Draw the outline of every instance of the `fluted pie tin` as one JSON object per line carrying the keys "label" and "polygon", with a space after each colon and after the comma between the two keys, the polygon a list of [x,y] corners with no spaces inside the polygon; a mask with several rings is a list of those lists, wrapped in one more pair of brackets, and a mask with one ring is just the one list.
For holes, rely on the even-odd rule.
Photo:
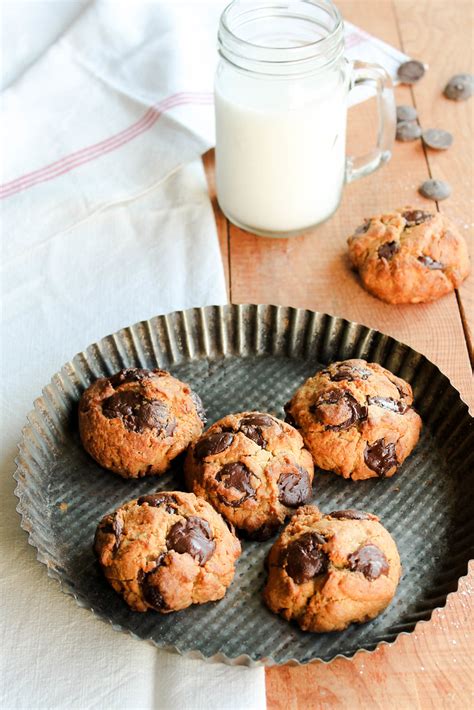
{"label": "fluted pie tin", "polygon": [[[350,657],[360,650],[371,651],[383,642],[392,643],[399,634],[413,631],[418,622],[428,620],[434,609],[445,605],[448,594],[457,590],[459,577],[466,574],[474,539],[473,464],[474,452],[473,420],[456,390],[434,364],[406,345],[367,327],[317,312],[270,305],[230,305],[177,312],[139,323],[95,343],[66,363],[36,401],[22,434],[15,476],[21,524],[50,576],[58,580],[63,591],[117,629],[181,654],[234,664],[266,665],[330,660],[339,655]],[[128,500],[154,491],[184,488],[179,467],[163,476],[127,481],[99,467],[83,450],[78,434],[77,407],[81,393],[95,379],[129,366],[167,368],[201,395],[210,423],[230,412],[256,409],[283,418],[283,406],[301,382],[330,362],[355,357],[377,362],[409,381],[414,389],[415,405],[423,420],[423,431],[416,449],[393,478],[351,482],[331,473],[316,471],[312,500],[325,512],[352,507],[375,513],[395,539],[401,555],[403,575],[393,602],[377,619],[365,624],[352,626],[344,632],[317,634],[304,632],[270,612],[261,601],[265,578],[264,559],[273,542],[244,542],[234,581],[223,600],[168,614],[132,612],[103,578],[92,550],[95,528],[102,516]]]}

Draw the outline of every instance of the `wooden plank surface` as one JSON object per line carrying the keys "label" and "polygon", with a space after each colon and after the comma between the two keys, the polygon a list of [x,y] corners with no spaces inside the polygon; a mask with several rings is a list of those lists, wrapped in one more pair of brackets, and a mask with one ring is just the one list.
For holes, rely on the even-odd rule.
{"label": "wooden plank surface", "polygon": [[[458,292],[429,305],[391,306],[374,299],[361,288],[357,276],[349,269],[346,253],[346,238],[364,216],[407,204],[436,208],[435,204],[420,197],[416,189],[429,176],[447,179],[453,187],[453,196],[438,208],[454,219],[467,238],[472,238],[473,217],[472,180],[472,102],[452,103],[441,97],[441,90],[452,73],[472,71],[471,33],[473,8],[471,0],[337,0],[346,19],[430,65],[429,72],[415,88],[397,87],[397,103],[416,104],[423,128],[442,127],[455,133],[455,144],[444,154],[424,151],[420,142],[396,145],[392,161],[376,174],[346,187],[340,209],[326,224],[295,239],[273,240],[253,236],[227,223],[215,202],[212,153],[204,157],[217,223],[231,301],[277,303],[310,308],[349,318],[388,333],[424,353],[448,375],[469,405],[474,405],[469,357],[474,312],[473,277]],[[465,708],[473,703],[474,677],[472,654],[474,647],[474,566],[457,593],[449,597],[446,609],[435,612],[431,621],[419,626],[415,634],[400,637],[392,647],[383,646],[372,654],[360,653],[353,660],[338,659],[327,665],[318,663],[307,666],[267,669],[267,700],[269,710],[307,710],[327,708]],[[350,111],[349,152],[356,145],[361,152],[376,128],[372,101]]]}
{"label": "wooden plank surface", "polygon": [[[442,0],[395,0],[395,11],[403,51],[411,56],[422,59],[430,68],[423,80],[411,90],[405,88],[405,94],[412,94],[423,128],[444,128],[454,135],[454,145],[447,151],[426,150],[426,157],[432,177],[447,180],[453,187],[452,197],[440,204],[440,210],[452,219],[467,238],[472,260],[474,260],[474,243],[472,238],[474,219],[473,172],[474,167],[473,130],[473,101],[454,102],[445,98],[442,93],[445,85],[451,76],[460,73],[474,73],[474,57],[472,35],[474,24],[474,3],[470,0],[456,0],[449,2]],[[458,298],[472,362],[474,326],[474,279],[470,278],[459,289]]]}

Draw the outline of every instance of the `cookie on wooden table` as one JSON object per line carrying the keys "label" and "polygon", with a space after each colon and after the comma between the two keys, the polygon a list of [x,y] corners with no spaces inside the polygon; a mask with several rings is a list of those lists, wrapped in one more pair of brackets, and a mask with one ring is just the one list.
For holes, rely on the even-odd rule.
{"label": "cookie on wooden table", "polygon": [[175,492],[157,492],[126,503],[113,513],[104,517],[97,529],[94,548],[105,576],[115,591],[122,595],[128,605],[134,610],[143,612],[151,609],[164,613],[180,610],[194,604],[199,604],[222,599],[234,576],[236,559],[240,556],[240,543],[223,519],[207,502],[191,493]]}
{"label": "cookie on wooden table", "polygon": [[341,631],[352,623],[362,623],[374,618],[386,608],[394,596],[401,574],[400,558],[394,541],[375,515],[355,510],[343,510],[324,515],[314,506],[305,506],[298,510],[271,549],[267,560],[268,576],[263,598],[270,610],[289,620],[295,620],[303,630],[317,632]]}
{"label": "cookie on wooden table", "polygon": [[455,225],[446,217],[440,214],[410,207],[371,217],[348,238],[350,260],[358,271],[363,284],[367,291],[382,300],[394,304],[416,303],[432,301],[452,291],[459,286],[469,273],[470,267],[466,242]]}
{"label": "cookie on wooden table", "polygon": [[187,385],[163,370],[155,369],[127,368],[110,377],[97,379],[82,395],[79,406],[79,426],[82,443],[87,452],[102,466],[126,478],[132,478],[163,473],[168,469],[172,460],[186,449],[191,442],[201,435],[205,421],[205,417],[200,398]]}
{"label": "cookie on wooden table", "polygon": [[413,394],[409,384],[378,364],[359,359],[354,359],[334,363],[307,380],[297,391],[285,407],[288,421],[299,429],[316,465],[321,468],[355,480],[392,476],[411,452],[418,441],[421,428],[421,419],[413,408]]}
{"label": "cookie on wooden table", "polygon": [[313,477],[313,463],[310,453],[305,449],[302,437],[292,426],[265,413],[255,412],[244,412],[226,416],[212,425],[199,441],[191,446],[186,459],[185,470],[188,488],[209,501],[230,523],[253,539],[263,540],[271,536],[294,509],[309,500]]}

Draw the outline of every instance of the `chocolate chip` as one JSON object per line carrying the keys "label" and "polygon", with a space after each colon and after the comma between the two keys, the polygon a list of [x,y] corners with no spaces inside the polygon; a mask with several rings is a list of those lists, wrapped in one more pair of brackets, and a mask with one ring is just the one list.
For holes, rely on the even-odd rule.
{"label": "chocolate chip", "polygon": [[146,378],[152,377],[154,373],[150,370],[142,368],[126,368],[118,372],[114,375],[108,378],[111,385],[115,388],[123,384],[140,381]]}
{"label": "chocolate chip", "polygon": [[306,470],[299,466],[295,466],[290,469],[281,473],[278,480],[279,496],[279,501],[284,505],[291,508],[295,508],[306,502],[310,495],[311,487],[309,476]]}
{"label": "chocolate chip", "polygon": [[396,116],[397,122],[416,121],[418,115],[416,110],[414,107],[405,105],[400,105],[396,107]]}
{"label": "chocolate chip", "polygon": [[348,556],[349,568],[351,571],[360,572],[371,581],[375,580],[383,574],[387,574],[389,570],[389,565],[386,556],[380,548],[373,544],[366,544],[361,546],[358,550]]}
{"label": "chocolate chip", "polygon": [[232,507],[238,507],[247,499],[255,496],[255,490],[250,482],[252,474],[245,464],[238,462],[225,464],[216,475],[216,480],[222,483],[226,489],[232,488],[243,494],[237,501],[229,501],[227,497],[219,496],[222,502]]}
{"label": "chocolate chip", "polygon": [[192,400],[195,406],[197,414],[204,425],[207,421],[206,413],[203,406],[201,398],[193,391],[191,391],[190,394]]}
{"label": "chocolate chip", "polygon": [[375,441],[373,444],[367,444],[364,453],[364,460],[367,466],[381,477],[384,477],[393,467],[397,467],[399,462],[396,457],[395,446],[394,442],[385,444],[384,438]]}
{"label": "chocolate chip", "polygon": [[214,541],[209,523],[203,519],[195,516],[191,516],[184,521],[179,521],[173,525],[168,533],[166,541],[169,550],[173,550],[180,554],[188,553],[198,561],[200,565],[204,565],[212,555],[216,546]]}
{"label": "chocolate chip", "polygon": [[397,74],[399,79],[402,83],[409,84],[413,84],[420,80],[425,73],[425,67],[420,61],[416,60],[410,60],[403,63],[398,67]]}
{"label": "chocolate chip", "polygon": [[151,507],[158,507],[165,506],[166,513],[167,512],[174,515],[177,511],[177,507],[178,503],[175,497],[172,495],[164,493],[159,494],[152,494],[139,497],[137,501],[138,505],[143,506],[141,505],[147,504]]}
{"label": "chocolate chip", "polygon": [[404,401],[391,398],[387,397],[388,398],[375,396],[373,397],[368,397],[367,401],[368,405],[374,405],[391,410],[392,411],[400,414],[404,414],[408,409],[408,405]]}
{"label": "chocolate chip", "polygon": [[267,443],[266,439],[264,438],[260,427],[249,425],[241,425],[240,430],[246,437],[250,439],[255,443],[262,448],[265,448]]}
{"label": "chocolate chip", "polygon": [[402,121],[397,123],[396,130],[396,140],[403,142],[410,142],[416,140],[420,138],[422,134],[421,128],[416,121]]}
{"label": "chocolate chip", "polygon": [[316,576],[326,572],[328,564],[328,556],[321,548],[326,542],[323,536],[315,532],[309,532],[302,535],[294,541],[289,544],[286,551],[286,569],[287,573],[297,584],[301,584],[311,579]]}
{"label": "chocolate chip", "polygon": [[260,527],[253,531],[245,531],[244,536],[247,540],[262,542],[267,540],[275,534],[278,530],[280,526],[280,522],[272,522],[270,523],[265,523]]}
{"label": "chocolate chip", "polygon": [[161,593],[157,584],[153,584],[156,576],[155,573],[163,563],[166,554],[160,554],[155,563],[155,568],[146,574],[140,569],[137,579],[142,588],[144,598],[153,608],[159,611],[165,610],[168,608]]}
{"label": "chocolate chip", "polygon": [[215,432],[207,435],[198,442],[195,447],[194,452],[195,458],[202,459],[212,455],[215,455],[222,452],[232,444],[234,436],[231,432]]}
{"label": "chocolate chip", "polygon": [[418,261],[422,264],[428,268],[432,270],[439,270],[444,268],[444,265],[440,262],[434,260],[430,257],[427,255],[423,255],[418,257]]}
{"label": "chocolate chip", "polygon": [[423,143],[430,148],[438,150],[446,150],[453,144],[453,137],[450,132],[440,129],[428,129],[422,132],[422,137]]}
{"label": "chocolate chip", "polygon": [[[338,431],[347,429],[357,423],[367,418],[367,407],[360,404],[349,390],[340,390],[334,389],[322,393],[308,409],[315,417],[318,422],[325,425],[326,430],[331,430]],[[346,417],[342,422],[331,424],[326,423],[332,421],[336,418],[339,419],[345,415]]]}
{"label": "chocolate chip", "polygon": [[412,227],[417,226],[433,218],[434,214],[418,209],[403,212],[402,215],[406,222],[406,227]]}
{"label": "chocolate chip", "polygon": [[274,423],[274,419],[268,415],[264,414],[256,413],[255,414],[251,414],[241,419],[241,425],[246,425],[264,427],[271,427]]}
{"label": "chocolate chip", "polygon": [[382,259],[391,260],[395,254],[399,251],[400,247],[399,243],[395,241],[389,241],[391,242],[386,242],[379,246],[378,251],[378,257]]}
{"label": "chocolate chip", "polygon": [[101,522],[99,527],[102,532],[112,534],[115,536],[115,540],[113,548],[114,555],[118,550],[120,546],[123,529],[123,522],[122,518],[118,517],[117,513],[115,513],[110,516],[108,516]]}
{"label": "chocolate chip", "polygon": [[447,182],[435,179],[429,179],[420,185],[419,191],[424,197],[436,201],[440,201],[448,198],[451,194],[451,187]]}
{"label": "chocolate chip", "polygon": [[457,74],[451,78],[445,87],[443,93],[446,98],[456,101],[468,100],[474,94],[474,75],[470,74]]}
{"label": "chocolate chip", "polygon": [[364,512],[353,509],[348,509],[344,510],[340,510],[331,512],[329,516],[333,518],[346,520],[370,520],[371,516]]}
{"label": "chocolate chip", "polygon": [[331,372],[331,370],[326,370],[322,372],[327,375],[331,381],[337,382],[342,381],[355,381],[359,379],[367,380],[371,373],[370,370],[360,367],[346,364],[345,362],[332,367],[336,367],[336,372]]}
{"label": "chocolate chip", "polygon": [[370,226],[370,220],[366,220],[365,222],[357,227],[354,232],[354,235],[359,235],[363,234],[367,232]]}
{"label": "chocolate chip", "polygon": [[299,428],[299,426],[290,411],[291,407],[291,401],[285,404],[283,408],[285,413],[285,417],[284,421],[291,426],[295,428]]}
{"label": "chocolate chip", "polygon": [[165,431],[166,434],[167,427],[171,424],[168,420],[168,408],[164,403],[158,400],[149,400],[139,393],[131,390],[123,390],[118,392],[103,401],[102,406],[102,411],[105,417],[110,419],[117,418],[121,419],[126,429],[136,432],[142,432],[146,429],[154,429],[158,432]]}

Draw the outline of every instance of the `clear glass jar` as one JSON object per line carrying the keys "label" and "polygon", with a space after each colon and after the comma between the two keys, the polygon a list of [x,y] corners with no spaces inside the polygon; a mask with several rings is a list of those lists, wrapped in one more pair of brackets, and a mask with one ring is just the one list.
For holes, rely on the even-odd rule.
{"label": "clear glass jar", "polygon": [[[349,63],[344,56],[344,28],[340,12],[330,0],[276,0],[262,1],[234,0],[221,15],[218,37],[220,59],[215,81],[216,139],[216,176],[217,196],[221,209],[230,221],[248,231],[267,236],[292,236],[327,220],[338,208],[344,183],[372,172],[389,159],[395,132],[395,109],[391,79],[381,67],[360,62]],[[361,84],[374,84],[379,98],[379,128],[377,145],[370,154],[359,158],[346,158],[345,148],[348,94],[352,87]]]}

